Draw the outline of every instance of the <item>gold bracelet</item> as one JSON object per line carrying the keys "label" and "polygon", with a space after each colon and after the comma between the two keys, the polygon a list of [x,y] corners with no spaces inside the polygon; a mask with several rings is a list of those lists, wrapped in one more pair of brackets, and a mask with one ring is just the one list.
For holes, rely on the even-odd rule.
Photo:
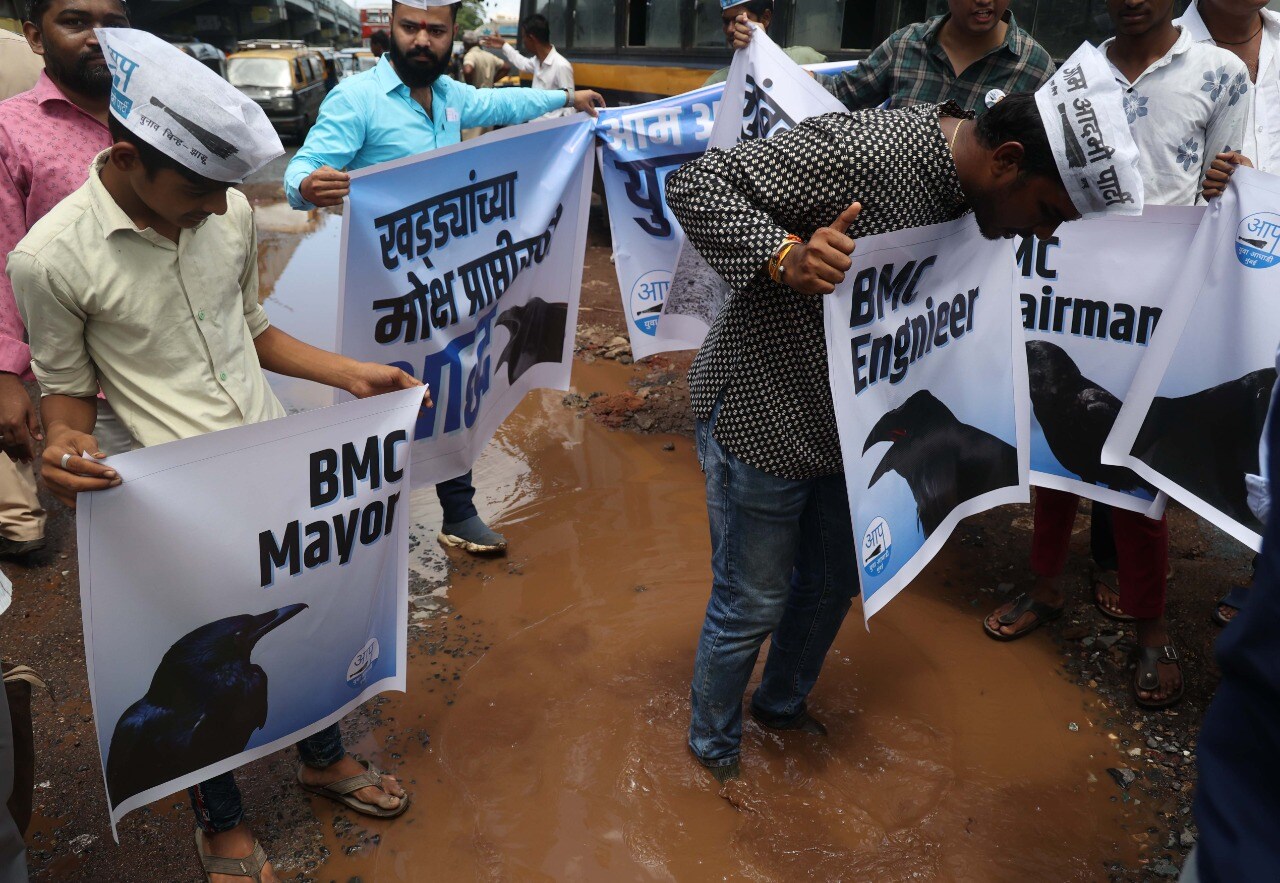
{"label": "gold bracelet", "polygon": [[768,261],[767,270],[769,277],[775,282],[781,283],[782,263],[785,257],[794,246],[803,242],[796,234],[787,234]]}

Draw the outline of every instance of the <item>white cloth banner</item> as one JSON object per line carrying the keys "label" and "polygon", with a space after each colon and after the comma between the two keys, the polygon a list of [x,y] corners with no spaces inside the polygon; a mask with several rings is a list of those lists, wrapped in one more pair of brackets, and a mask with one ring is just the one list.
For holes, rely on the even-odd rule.
{"label": "white cloth banner", "polygon": [[79,495],[77,523],[82,612],[90,689],[112,825],[132,809],[276,751],[320,730],[378,692],[404,689],[406,660],[409,438],[421,404],[421,390],[407,390],[112,456],[108,461],[124,480],[117,488]]}
{"label": "white cloth banner", "polygon": [[581,114],[530,124],[420,156],[375,166],[353,173],[344,219],[338,341],[340,353],[358,359],[396,365],[429,385],[436,405],[419,419],[413,448],[414,480],[417,485],[434,484],[466,473],[501,423],[529,390],[541,387],[568,389],[584,260],[592,165],[592,119]]}
{"label": "white cloth banner", "polygon": [[1016,276],[1026,337],[1031,403],[1031,483],[1159,518],[1167,499],[1128,468],[1101,465],[1102,447],[1115,422],[1141,360],[1156,337],[1157,326],[1185,269],[1184,261],[1204,208],[1148,206],[1143,216],[1090,219],[1061,226],[1055,236],[1044,240],[1032,237],[1019,242],[1016,254]]}
{"label": "white cloth banner", "polygon": [[1262,526],[1248,505],[1247,476],[1259,474],[1259,444],[1276,377],[1275,356],[1280,334],[1280,313],[1275,304],[1280,282],[1280,178],[1245,168],[1237,169],[1224,195],[1210,203],[1189,250],[1184,253],[1176,287],[1161,321],[1161,331],[1143,359],[1114,428],[1103,449],[1103,463],[1124,465],[1253,549],[1260,549]]}
{"label": "white cloth banner", "polygon": [[[844,109],[804,71],[831,73],[854,68],[858,62],[836,62],[799,68],[759,30],[748,51],[735,54],[738,76],[735,81],[732,67],[728,82],[633,107],[602,110],[597,129],[599,165],[607,199],[616,271],[635,358],[699,347],[727,291],[727,285],[691,248],[682,250],[685,235],[665,205],[665,177],[685,163],[702,155],[708,146],[729,147],[737,143],[745,128],[754,133],[780,131],[811,115]],[[712,135],[724,89],[734,98],[730,118]],[[744,70],[761,86],[747,94]],[[753,109],[748,119],[739,108],[750,102]],[[681,280],[673,287],[673,273]]]}
{"label": "white cloth banner", "polygon": [[860,239],[844,283],[824,303],[830,380],[841,444],[866,619],[881,609],[928,564],[961,519],[1001,504],[1028,501],[1029,411],[1024,338],[1009,265],[1009,242],[985,240],[971,214],[951,222]]}

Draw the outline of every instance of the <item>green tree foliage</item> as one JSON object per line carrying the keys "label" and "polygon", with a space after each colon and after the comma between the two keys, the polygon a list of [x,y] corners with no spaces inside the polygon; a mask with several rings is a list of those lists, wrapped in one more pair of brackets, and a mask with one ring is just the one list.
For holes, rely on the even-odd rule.
{"label": "green tree foliage", "polygon": [[457,23],[462,31],[479,29],[484,26],[488,18],[484,0],[462,0],[461,7],[458,12]]}

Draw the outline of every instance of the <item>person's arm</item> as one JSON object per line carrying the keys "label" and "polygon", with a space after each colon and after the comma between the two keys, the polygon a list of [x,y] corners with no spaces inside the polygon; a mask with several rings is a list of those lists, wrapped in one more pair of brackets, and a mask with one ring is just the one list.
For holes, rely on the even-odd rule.
{"label": "person's arm", "polygon": [[92,433],[96,417],[97,376],[85,344],[84,331],[87,315],[60,282],[60,278],[28,253],[11,253],[7,268],[20,314],[30,333],[33,369],[44,393],[40,408],[48,437],[42,458],[41,478],[57,499],[74,508],[78,492],[100,490],[120,483],[115,471],[95,461],[105,457]]}
{"label": "person's arm", "polygon": [[[666,202],[697,250],[738,294],[766,272],[769,260],[791,231],[780,218],[802,218],[827,209],[801,203],[797,195],[808,192],[814,201],[829,204],[831,192],[841,190],[840,180],[834,180],[830,154],[849,118],[844,114],[830,114],[806,120],[793,130],[770,138],[747,141],[728,151],[713,149],[672,173],[666,181]],[[861,209],[856,201],[834,218],[824,218],[831,226],[819,229],[808,242],[792,248],[784,264],[786,285],[803,293],[829,293],[842,278],[854,243],[844,234]],[[823,188],[779,188],[777,181],[824,181]]]}
{"label": "person's arm", "polygon": [[[451,102],[460,105],[461,128],[519,124],[565,107],[568,94],[563,90],[521,89],[479,89],[463,84],[450,82]],[[596,108],[604,106],[604,99],[592,90],[575,90],[572,108],[596,116]]]}
{"label": "person's arm", "polygon": [[432,406],[430,391],[425,385],[402,370],[388,365],[359,361],[309,345],[272,326],[268,327],[254,337],[254,343],[262,368],[280,374],[309,380],[346,391],[360,399],[401,389],[419,387],[423,388],[423,407]]}
{"label": "person's arm", "polygon": [[[1231,57],[1232,65],[1227,66],[1226,71],[1230,77],[1228,89],[1215,103],[1206,129],[1199,180],[1205,183],[1209,178],[1215,162],[1221,155],[1239,151],[1243,146],[1250,104],[1254,97],[1255,87],[1248,79],[1247,68],[1237,58]],[[1248,90],[1242,93],[1237,88],[1244,84]]]}
{"label": "person's arm", "polygon": [[23,196],[12,179],[8,144],[0,140],[0,450],[15,460],[27,463],[33,459],[35,451],[33,441],[41,438],[36,412],[20,378],[30,369],[30,350],[25,340],[25,329],[15,301],[12,285],[4,271],[6,258],[27,232],[25,206]]}
{"label": "person's arm", "polygon": [[833,75],[815,75],[818,82],[850,111],[878,107],[892,96],[892,73],[895,42],[899,35],[895,34],[884,41],[852,70],[839,72]]}
{"label": "person's arm", "polygon": [[513,68],[529,74],[535,73],[537,69],[536,59],[530,56],[524,56],[503,40],[501,43],[501,51],[508,64]]}
{"label": "person's arm", "polygon": [[349,178],[343,171],[363,146],[366,135],[367,118],[352,89],[344,89],[341,85],[323,100],[318,119],[309,132],[303,144],[286,168],[284,179],[285,192],[291,207],[301,210],[340,203],[349,190]]}

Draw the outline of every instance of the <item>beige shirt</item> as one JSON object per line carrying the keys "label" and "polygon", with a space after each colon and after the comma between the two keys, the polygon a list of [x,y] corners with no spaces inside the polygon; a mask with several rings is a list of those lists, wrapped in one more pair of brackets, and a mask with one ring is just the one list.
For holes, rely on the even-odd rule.
{"label": "beige shirt", "polygon": [[31,51],[25,37],[0,28],[0,101],[33,88],[40,73],[44,68],[43,59]]}
{"label": "beige shirt", "polygon": [[284,416],[284,410],[268,386],[252,340],[270,325],[258,299],[257,245],[252,211],[245,197],[233,188],[227,192],[228,210],[192,230],[182,230],[177,245],[149,228],[139,231],[103,186],[98,173],[109,154],[105,151],[95,159],[88,181],[37,222],[9,256],[7,269],[31,343],[32,367],[43,393],[93,398],[100,386],[132,436],[145,446]]}
{"label": "beige shirt", "polygon": [[488,88],[493,86],[498,71],[502,65],[502,61],[482,47],[476,46],[469,49],[463,59],[464,66],[471,65],[474,69],[472,74],[467,78],[468,84],[478,88]]}

